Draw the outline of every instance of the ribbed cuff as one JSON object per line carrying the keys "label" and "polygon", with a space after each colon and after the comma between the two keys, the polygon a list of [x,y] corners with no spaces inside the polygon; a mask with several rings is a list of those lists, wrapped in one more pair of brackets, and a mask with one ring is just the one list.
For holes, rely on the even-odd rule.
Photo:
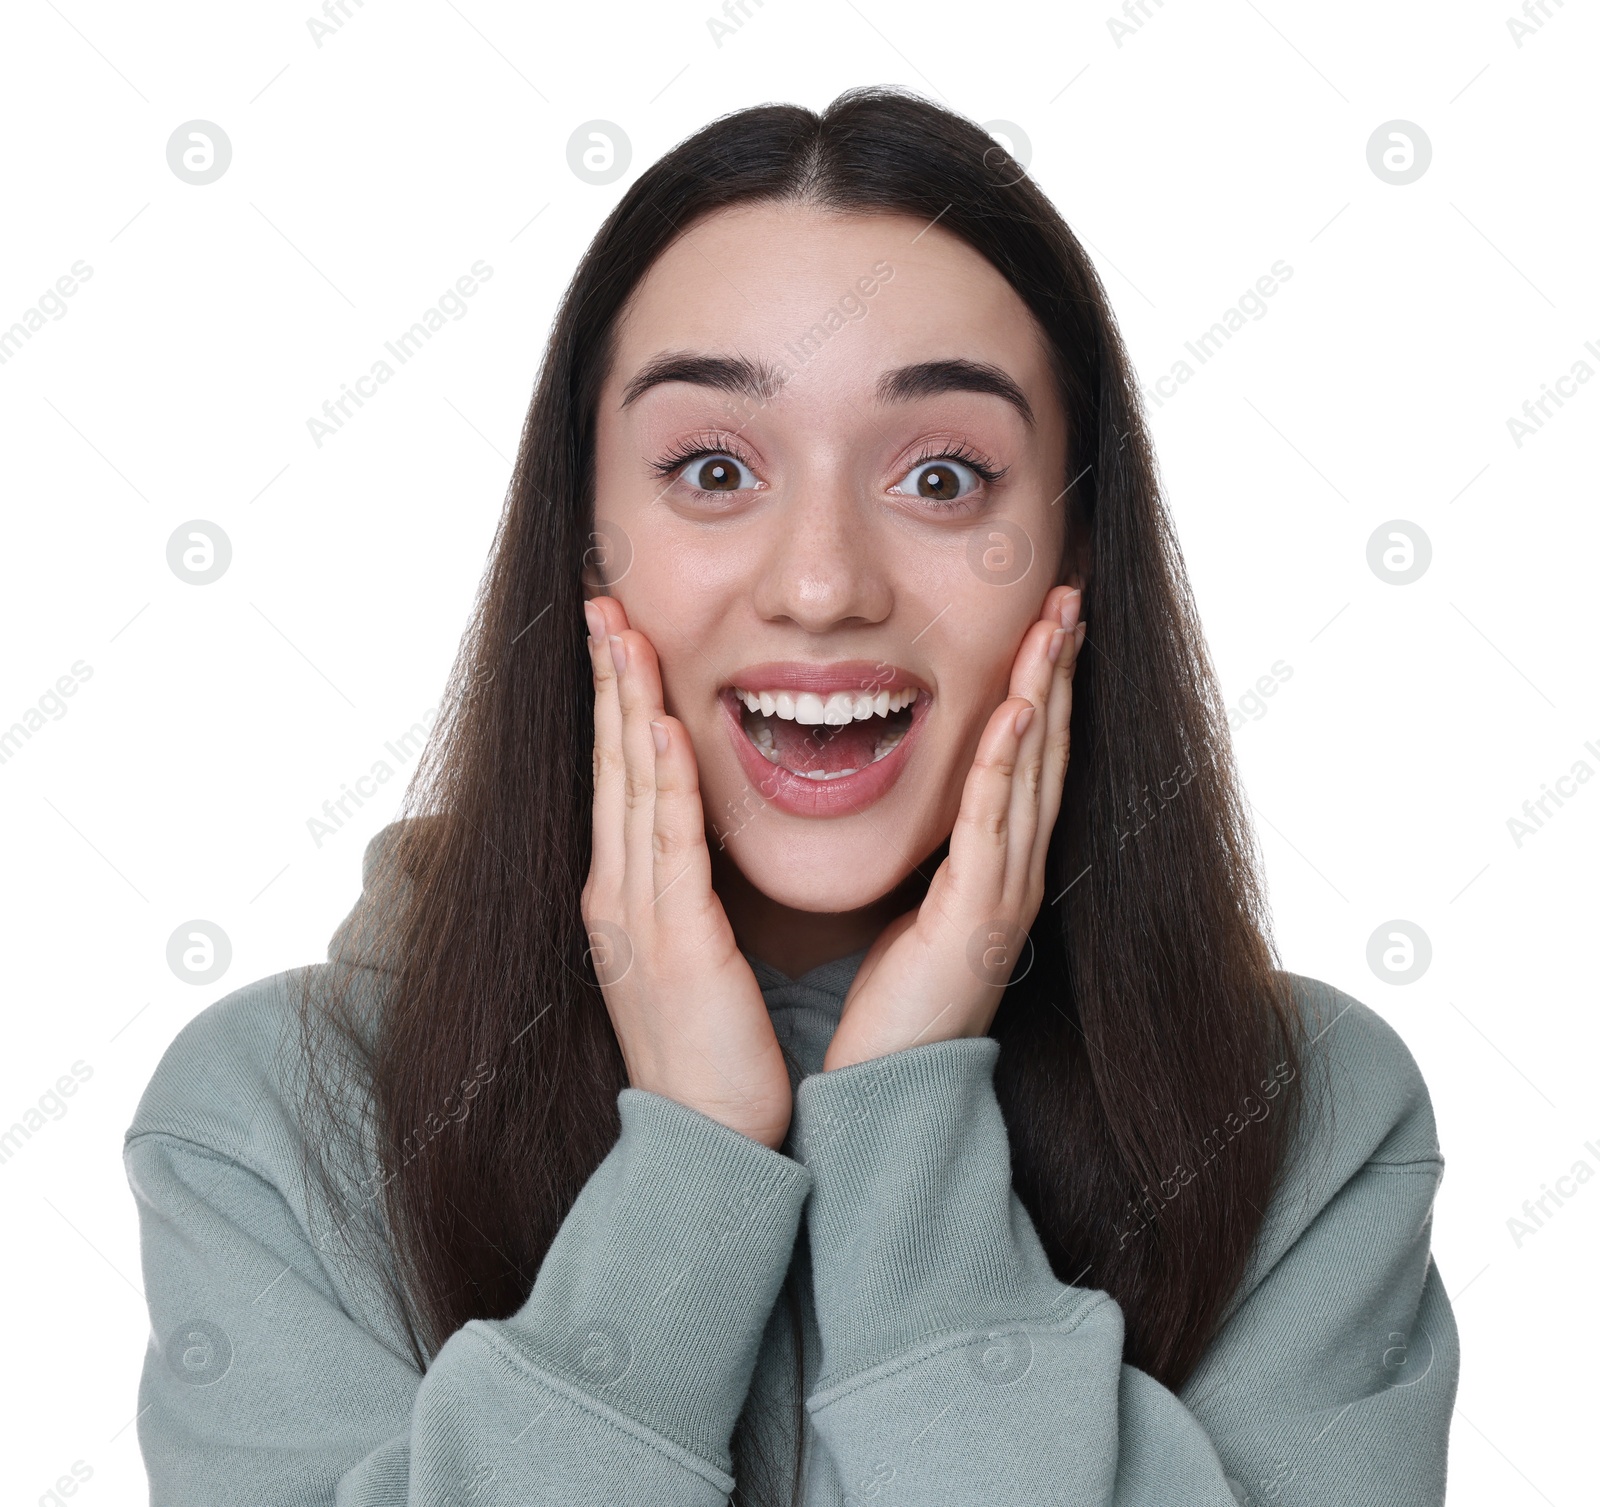
{"label": "ribbed cuff", "polygon": [[630,1087],[619,1092],[620,1138],[576,1199],[541,1267],[527,1303],[505,1326],[537,1363],[727,1472],[731,1465],[728,1444],[751,1381],[762,1334],[789,1265],[811,1176],[796,1161],[669,1097]]}
{"label": "ribbed cuff", "polygon": [[1000,1043],[987,1036],[929,1043],[805,1078],[796,1091],[792,1132],[795,1157],[809,1170],[813,1184],[806,1215],[822,1360],[819,1390],[859,1373],[937,1335],[1044,1317],[1071,1290],[1055,1278],[1028,1214],[1012,1191],[1008,1136],[992,1084]]}

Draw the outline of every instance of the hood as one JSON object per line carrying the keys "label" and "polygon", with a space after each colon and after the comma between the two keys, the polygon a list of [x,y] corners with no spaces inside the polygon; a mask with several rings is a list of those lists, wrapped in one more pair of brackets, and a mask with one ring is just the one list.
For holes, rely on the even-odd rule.
{"label": "hood", "polygon": [[398,913],[394,901],[403,897],[411,882],[397,862],[396,839],[406,822],[400,821],[388,824],[367,841],[362,860],[362,891],[355,904],[331,937],[327,953],[328,961],[393,973],[396,965],[393,941],[381,936],[385,918]]}

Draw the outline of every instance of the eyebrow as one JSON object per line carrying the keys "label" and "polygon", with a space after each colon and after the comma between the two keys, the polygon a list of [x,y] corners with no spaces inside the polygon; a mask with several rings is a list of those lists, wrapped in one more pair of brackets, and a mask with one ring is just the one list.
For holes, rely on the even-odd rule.
{"label": "eyebrow", "polygon": [[972,392],[997,396],[1012,405],[1031,427],[1035,422],[1033,411],[1020,387],[1001,368],[960,358],[931,361],[903,367],[884,374],[877,383],[877,396],[881,402],[903,401],[950,392]]}
{"label": "eyebrow", "polygon": [[[681,382],[744,395],[764,401],[774,397],[784,383],[775,367],[740,356],[717,356],[687,353],[666,353],[652,359],[627,383],[620,406],[625,407],[651,388],[668,382]],[[1031,427],[1036,422],[1029,402],[1017,383],[998,367],[958,357],[912,364],[884,373],[876,385],[876,397],[883,403],[901,402],[951,392],[972,392],[997,396],[1013,406]]]}

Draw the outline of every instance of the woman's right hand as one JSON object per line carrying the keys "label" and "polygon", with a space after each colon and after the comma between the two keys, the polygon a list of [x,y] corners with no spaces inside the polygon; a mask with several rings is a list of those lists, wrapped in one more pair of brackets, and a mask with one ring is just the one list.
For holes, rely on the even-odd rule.
{"label": "woman's right hand", "polygon": [[788,1072],[761,992],[713,888],[695,754],[682,722],[665,714],[658,659],[646,636],[630,628],[620,601],[596,596],[585,604],[595,689],[593,852],[581,902],[591,955],[632,1086],[663,1094],[777,1150],[787,1132],[793,1107]]}

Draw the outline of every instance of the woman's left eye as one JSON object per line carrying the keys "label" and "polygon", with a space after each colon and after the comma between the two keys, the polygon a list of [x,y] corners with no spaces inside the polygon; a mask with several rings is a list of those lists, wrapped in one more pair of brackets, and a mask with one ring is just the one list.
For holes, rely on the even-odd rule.
{"label": "woman's left eye", "polygon": [[951,502],[964,498],[979,487],[984,479],[972,465],[946,457],[919,462],[889,491],[917,496],[940,502]]}
{"label": "woman's left eye", "polygon": [[683,466],[682,476],[692,486],[703,492],[729,492],[752,488],[758,485],[757,479],[742,462],[725,453],[717,452],[696,457]]}

